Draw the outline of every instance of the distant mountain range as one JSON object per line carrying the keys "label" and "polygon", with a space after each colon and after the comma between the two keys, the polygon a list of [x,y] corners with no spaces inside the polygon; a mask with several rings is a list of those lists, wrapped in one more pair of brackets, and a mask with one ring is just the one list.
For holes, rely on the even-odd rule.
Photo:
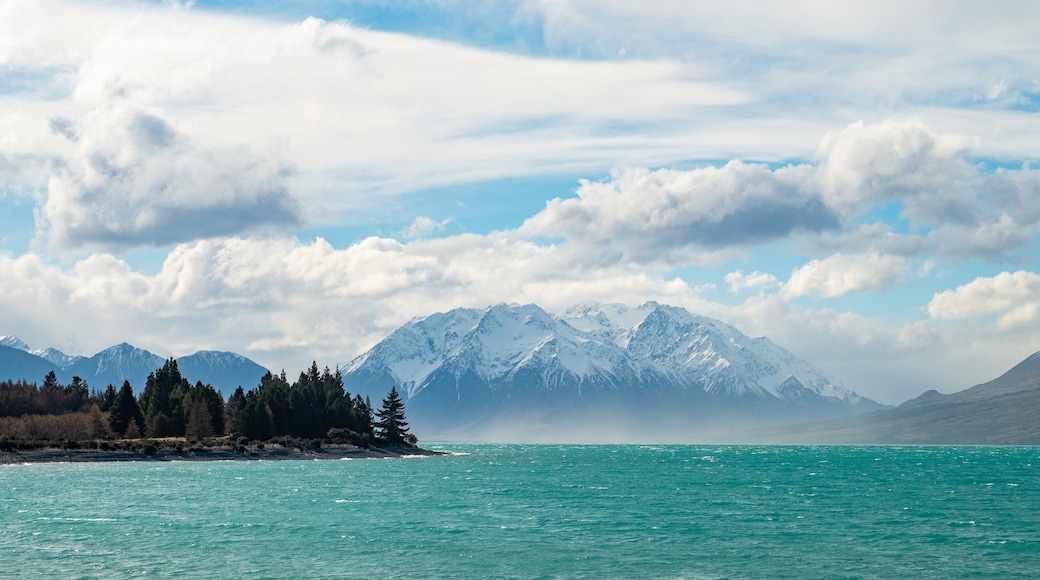
{"label": "distant mountain range", "polygon": [[[119,387],[128,379],[137,393],[142,390],[148,375],[163,365],[165,358],[126,343],[113,346],[90,357],[68,355],[54,348],[32,349],[17,337],[0,337],[0,380],[24,380],[40,384],[48,373],[53,371],[63,384],[69,383],[74,376],[79,376],[93,389],[102,390],[110,384]],[[240,385],[247,390],[258,385],[261,377],[269,371],[247,358],[231,352],[200,351],[192,355],[176,358],[181,375],[193,383],[199,381],[211,385],[228,396]]]}
{"label": "distant mountain range", "polygon": [[[750,338],[728,324],[651,301],[635,309],[615,304],[584,303],[554,315],[535,305],[498,305],[485,309],[459,309],[410,320],[364,354],[341,366],[347,391],[369,396],[376,407],[393,385],[401,391],[412,430],[424,439],[528,441],[666,441],[901,444],[1040,444],[1040,351],[996,379],[947,396],[932,390],[891,409],[855,393],[765,337]],[[147,376],[165,363],[162,357],[123,342],[89,357],[71,356],[52,348],[33,349],[16,337],[0,337],[0,380],[23,380],[39,383],[52,370],[65,385],[78,375],[97,391],[129,380],[137,392],[142,391]],[[203,351],[176,359],[186,379],[210,384],[228,396],[237,387],[254,388],[267,370],[244,356],[229,352]]]}
{"label": "distant mountain range", "polygon": [[932,390],[894,408],[860,415],[842,420],[804,424],[752,434],[752,439],[794,443],[928,444],[1011,445],[1040,445],[1040,352],[1032,355],[996,379],[952,394],[942,394]]}
{"label": "distant mountain range", "polygon": [[395,384],[404,395],[409,419],[420,437],[519,440],[694,440],[739,425],[772,424],[802,419],[842,416],[884,407],[835,381],[765,337],[750,338],[731,326],[675,307],[649,302],[635,309],[617,304],[583,303],[557,316],[535,305],[499,305],[484,309],[458,309],[410,321],[360,357],[342,365],[346,389],[370,396],[375,403]]}

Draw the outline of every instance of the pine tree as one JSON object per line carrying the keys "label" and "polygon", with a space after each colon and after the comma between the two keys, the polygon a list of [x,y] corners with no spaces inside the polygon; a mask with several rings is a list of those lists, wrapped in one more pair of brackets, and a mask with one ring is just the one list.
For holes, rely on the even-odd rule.
{"label": "pine tree", "polygon": [[407,430],[408,423],[405,421],[404,404],[400,398],[395,386],[392,387],[388,395],[382,402],[382,408],[375,413],[378,419],[374,424],[379,438],[388,443],[401,445],[412,442],[413,438]]}
{"label": "pine tree", "polygon": [[[155,437],[170,436],[183,435],[183,419],[181,411],[178,407],[183,394],[190,388],[190,384],[181,375],[175,359],[171,358],[166,361],[164,365],[148,376],[141,398],[141,406],[144,416],[148,434]],[[177,393],[177,389],[181,389],[181,393]],[[157,420],[161,414],[162,418]]]}
{"label": "pine tree", "polygon": [[42,387],[44,389],[56,389],[61,388],[61,386],[57,379],[56,375],[54,371],[51,371],[46,374]]}
{"label": "pine tree", "polygon": [[110,411],[109,424],[113,432],[120,436],[125,436],[131,425],[135,427],[134,431],[139,435],[142,431],[144,426],[144,418],[129,382],[124,380],[123,386],[118,393]]}

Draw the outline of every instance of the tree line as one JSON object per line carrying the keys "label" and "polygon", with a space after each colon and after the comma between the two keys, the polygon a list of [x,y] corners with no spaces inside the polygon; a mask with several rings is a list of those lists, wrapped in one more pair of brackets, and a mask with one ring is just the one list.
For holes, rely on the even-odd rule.
{"label": "tree line", "polygon": [[0,381],[0,436],[15,439],[121,438],[125,439],[175,437],[197,440],[228,435],[263,441],[284,437],[368,446],[373,443],[413,445],[418,441],[408,431],[402,402],[396,388],[392,388],[379,409],[373,409],[369,399],[346,392],[340,371],[320,370],[315,362],[292,383],[283,371],[280,375],[265,374],[256,388],[245,391],[240,385],[225,402],[222,394],[210,385],[197,382],[193,384],[181,375],[175,359],[171,358],[148,376],[139,397],[128,380],[119,389],[110,384],[103,392],[91,391],[81,377],[74,377],[70,385],[60,385],[53,371],[46,376],[42,386],[21,381]]}

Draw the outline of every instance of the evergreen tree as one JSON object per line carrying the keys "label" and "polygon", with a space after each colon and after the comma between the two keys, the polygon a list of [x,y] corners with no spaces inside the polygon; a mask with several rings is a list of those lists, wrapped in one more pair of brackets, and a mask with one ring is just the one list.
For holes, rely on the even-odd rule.
{"label": "evergreen tree", "polygon": [[135,427],[134,431],[139,435],[144,429],[144,418],[129,382],[125,380],[112,405],[108,421],[112,431],[119,436],[125,436],[131,424]]}
{"label": "evergreen tree", "polygon": [[[166,436],[175,436],[183,434],[183,414],[179,403],[190,386],[186,379],[181,376],[175,359],[171,358],[165,362],[163,366],[148,376],[141,400],[141,405],[149,435],[157,437]],[[181,393],[175,393],[179,388]]]}
{"label": "evergreen tree", "polygon": [[89,388],[86,382],[80,376],[74,376],[71,383],[65,387],[66,392],[71,395],[84,399],[89,398]]}
{"label": "evergreen tree", "polygon": [[251,390],[245,396],[245,401],[234,426],[234,431],[238,434],[254,440],[266,440],[276,435],[274,420],[274,415],[269,405],[265,403],[264,398],[259,390]]}
{"label": "evergreen tree", "polygon": [[183,410],[185,418],[185,436],[190,440],[200,440],[214,435],[213,417],[206,402],[201,398],[188,397],[183,404]]}
{"label": "evergreen tree", "polygon": [[45,376],[44,381],[42,387],[44,389],[56,389],[61,388],[61,386],[57,379],[56,375],[54,371],[49,371]]}
{"label": "evergreen tree", "polygon": [[227,433],[242,434],[242,414],[246,401],[246,397],[244,389],[239,385],[230,397],[229,397],[224,409],[225,429]]}
{"label": "evergreen tree", "polygon": [[104,412],[111,410],[114,405],[118,395],[118,392],[112,384],[109,384],[100,398],[99,405],[100,410]]}
{"label": "evergreen tree", "polygon": [[248,394],[257,393],[256,400],[250,402],[250,424],[262,432],[268,428],[268,423],[272,433],[263,437],[256,437],[246,433],[242,434],[255,439],[264,439],[274,436],[290,434],[290,394],[292,386],[288,383],[284,372],[279,376],[275,376],[268,373],[264,375],[258,388]]}
{"label": "evergreen tree", "polygon": [[353,406],[356,412],[357,422],[357,427],[355,431],[363,436],[373,437],[373,414],[370,400],[366,397],[364,398],[359,394],[354,397]]}
{"label": "evergreen tree", "polygon": [[404,444],[411,441],[412,437],[408,432],[404,412],[404,403],[400,398],[395,386],[392,387],[388,395],[382,402],[382,408],[375,413],[378,419],[374,424],[379,438],[390,444]]}

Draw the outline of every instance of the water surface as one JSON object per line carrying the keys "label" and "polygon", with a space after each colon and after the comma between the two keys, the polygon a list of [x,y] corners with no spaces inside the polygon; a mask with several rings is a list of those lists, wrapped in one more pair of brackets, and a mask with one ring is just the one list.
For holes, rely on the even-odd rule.
{"label": "water surface", "polygon": [[0,577],[117,577],[142,576],[435,578],[1034,578],[1040,564],[1040,450],[1028,447],[901,447],[440,445],[457,456],[327,461],[99,463],[0,466]]}

